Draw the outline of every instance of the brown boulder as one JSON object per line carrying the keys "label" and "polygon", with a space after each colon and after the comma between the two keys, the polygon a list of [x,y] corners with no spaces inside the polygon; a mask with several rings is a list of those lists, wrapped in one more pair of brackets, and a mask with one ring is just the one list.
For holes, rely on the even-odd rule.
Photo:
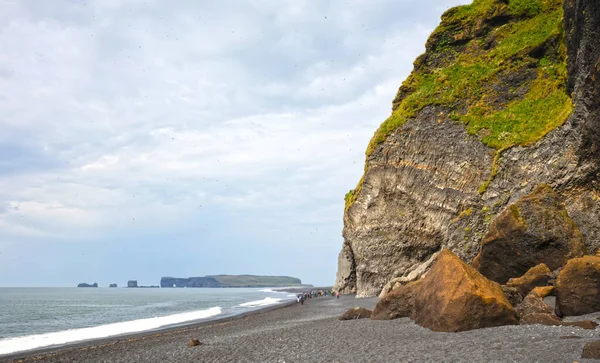
{"label": "brown boulder", "polygon": [[552,308],[545,303],[542,298],[535,293],[536,292],[531,292],[523,299],[522,303],[518,305],[515,309],[519,315],[522,321],[525,316],[532,314],[554,314]]}
{"label": "brown boulder", "polygon": [[198,346],[203,344],[197,339],[191,339],[188,343],[188,347],[193,347]]}
{"label": "brown boulder", "polygon": [[513,287],[517,288],[522,296],[526,296],[532,290],[536,287],[543,286],[547,286],[549,282],[553,277],[552,273],[548,267],[543,263],[531,268],[522,276],[518,278],[510,278],[506,284],[507,287]]}
{"label": "brown boulder", "polygon": [[449,250],[444,249],[439,256],[426,277],[421,280],[421,285],[415,297],[415,310],[414,319],[417,324],[435,331],[454,332],[489,327],[518,324],[517,314],[505,296],[499,284],[488,280],[474,269],[463,262]]}
{"label": "brown boulder", "polygon": [[521,318],[520,323],[522,325],[531,325],[536,324],[554,326],[566,326],[579,327],[585,329],[591,330],[595,329],[598,325],[597,323],[590,321],[585,321],[567,322],[563,321],[558,317],[553,314],[535,313],[533,314],[529,314]]}
{"label": "brown boulder", "polygon": [[592,341],[594,342],[589,342],[585,344],[582,355],[582,358],[593,359],[600,359],[600,341]]}
{"label": "brown boulder", "polygon": [[557,279],[556,286],[556,313],[560,316],[570,316],[587,314],[593,312],[600,311],[600,257],[592,256],[586,256],[579,258],[571,259],[561,271]]}
{"label": "brown boulder", "polygon": [[371,316],[371,319],[376,320],[390,320],[405,317],[410,317],[414,314],[415,296],[423,280],[417,280],[396,288],[387,294],[383,298],[379,300],[375,307]]}
{"label": "brown boulder", "polygon": [[341,316],[340,315],[339,320],[348,320],[363,319],[370,318],[372,314],[373,313],[369,310],[365,308],[359,307],[355,307],[350,309]]}
{"label": "brown boulder", "polygon": [[543,287],[537,287],[532,290],[532,292],[539,296],[542,299],[548,296],[553,296],[555,293],[555,287],[553,286],[545,286]]}
{"label": "brown boulder", "polygon": [[540,185],[530,194],[511,205],[494,220],[488,233],[483,240],[480,253],[473,262],[473,266],[477,268],[483,275],[492,280],[504,284],[511,278],[522,276],[531,268],[541,263],[545,264],[553,271],[566,263],[568,259],[585,255],[587,251],[582,235],[577,226],[569,216],[558,194],[549,185]]}
{"label": "brown boulder", "polygon": [[501,287],[506,297],[513,307],[514,307],[518,305],[523,301],[523,297],[520,293],[518,289],[514,287],[507,287],[506,285],[502,285]]}

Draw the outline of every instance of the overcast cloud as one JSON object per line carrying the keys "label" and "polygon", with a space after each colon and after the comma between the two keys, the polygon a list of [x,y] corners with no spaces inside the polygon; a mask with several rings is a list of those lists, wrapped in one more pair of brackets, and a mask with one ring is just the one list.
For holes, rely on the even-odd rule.
{"label": "overcast cloud", "polygon": [[344,193],[355,186],[362,173],[365,147],[376,128],[390,114],[391,102],[401,82],[411,72],[413,59],[424,51],[424,42],[446,9],[467,0],[407,0],[319,1],[285,0],[212,1],[56,0],[52,1],[0,0],[0,251],[0,286],[75,286],[78,282],[123,283],[136,278],[142,284],[157,284],[161,276],[197,276],[222,273],[286,274],[314,284],[333,284],[341,238]]}

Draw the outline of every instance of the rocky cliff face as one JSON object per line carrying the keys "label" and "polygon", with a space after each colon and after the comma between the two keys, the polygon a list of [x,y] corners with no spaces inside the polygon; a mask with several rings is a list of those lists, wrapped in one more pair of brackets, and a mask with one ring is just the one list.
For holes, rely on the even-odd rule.
{"label": "rocky cliff face", "polygon": [[476,0],[470,5],[451,9],[442,16],[442,22],[428,40],[425,53],[416,60],[414,71],[399,89],[390,118],[376,132],[368,148],[364,175],[356,189],[347,194],[343,233],[344,242],[339,258],[335,288],[344,293],[357,292],[359,296],[375,296],[390,279],[407,275],[443,247],[449,248],[464,261],[469,262],[480,252],[482,240],[496,217],[541,184],[550,185],[579,230],[587,249],[593,253],[600,245],[600,44],[600,2],[582,0]]}

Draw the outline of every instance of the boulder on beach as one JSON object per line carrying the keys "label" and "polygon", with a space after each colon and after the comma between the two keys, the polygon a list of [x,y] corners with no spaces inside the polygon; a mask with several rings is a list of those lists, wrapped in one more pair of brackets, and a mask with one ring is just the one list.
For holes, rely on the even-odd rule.
{"label": "boulder on beach", "polygon": [[543,263],[542,263],[531,268],[522,276],[517,278],[510,278],[506,284],[507,287],[513,287],[517,288],[522,296],[527,296],[527,294],[536,287],[547,286],[549,282],[553,277],[552,273],[548,267]]}
{"label": "boulder on beach", "polygon": [[600,340],[596,341],[586,343],[583,349],[582,358],[587,359],[600,359]]}
{"label": "boulder on beach", "polygon": [[383,298],[389,293],[396,288],[409,283],[417,280],[421,278],[426,275],[432,265],[436,260],[440,252],[440,250],[431,256],[428,260],[422,263],[412,271],[406,276],[394,278],[387,283],[382,290],[379,296],[381,298]]}
{"label": "boulder on beach", "polygon": [[525,297],[521,303],[515,309],[519,315],[522,321],[525,316],[532,314],[554,314],[553,309],[547,304],[543,300],[537,293],[532,291]]}
{"label": "boulder on beach", "polygon": [[514,307],[520,304],[523,300],[523,296],[516,287],[509,287],[505,285],[501,285],[501,287],[506,297],[513,307]]}
{"label": "boulder on beach", "polygon": [[530,291],[538,295],[542,299],[549,296],[553,296],[555,293],[555,287],[553,286],[546,286],[542,287],[537,287]]}
{"label": "boulder on beach", "polygon": [[410,317],[414,314],[415,296],[423,280],[417,280],[397,287],[380,299],[376,305],[371,316],[371,319],[376,320],[391,320],[404,317]]}
{"label": "boulder on beach", "polygon": [[564,265],[570,258],[579,257],[588,253],[582,235],[574,221],[570,218],[559,196],[550,186],[542,184],[531,193],[510,206],[494,220],[488,233],[483,240],[481,250],[473,262],[473,266],[480,272],[489,279],[504,284],[511,278],[522,276],[532,267],[544,263],[550,270],[554,270]]}
{"label": "boulder on beach", "polygon": [[198,346],[203,344],[197,339],[191,339],[188,343],[188,347],[193,347]]}
{"label": "boulder on beach", "polygon": [[537,287],[524,298],[522,303],[515,308],[520,317],[520,324],[523,325],[534,325],[532,324],[555,326],[569,326],[580,327],[584,329],[594,329],[598,324],[591,321],[586,321],[566,322],[556,315],[551,307],[544,302],[543,298],[552,291],[550,289],[541,287]]}
{"label": "boulder on beach", "polygon": [[108,286],[111,288],[115,288],[118,287],[116,283],[112,283]]}
{"label": "boulder on beach", "polygon": [[472,267],[466,264],[454,254],[445,248],[438,257],[427,276],[423,278],[415,298],[415,312],[414,317],[417,324],[435,331],[454,332],[497,326],[518,324],[518,317],[514,309],[505,296],[500,285],[487,279]]}
{"label": "boulder on beach", "polygon": [[558,276],[556,284],[556,313],[560,316],[575,316],[600,311],[600,257],[592,256],[586,256],[579,258],[571,259],[561,271]]}
{"label": "boulder on beach", "polygon": [[358,307],[354,307],[345,312],[342,316],[339,317],[339,320],[349,320],[362,319],[366,319],[370,318],[372,314],[371,310],[365,309],[367,308]]}
{"label": "boulder on beach", "polygon": [[560,318],[553,314],[537,313],[529,314],[521,318],[520,325],[533,325],[562,326],[580,327],[581,328],[590,330],[594,330],[598,325],[597,323],[590,321],[582,321],[566,322],[561,320]]}

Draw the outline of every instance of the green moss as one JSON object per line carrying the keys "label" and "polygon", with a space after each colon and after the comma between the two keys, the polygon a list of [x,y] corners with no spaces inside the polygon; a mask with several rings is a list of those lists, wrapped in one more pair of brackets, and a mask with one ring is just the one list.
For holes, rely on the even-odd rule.
{"label": "green moss", "polygon": [[[480,136],[482,142],[500,152],[516,145],[527,146],[539,140],[549,132],[564,123],[572,110],[572,102],[566,90],[567,73],[566,68],[566,49],[564,45],[562,19],[563,15],[562,0],[511,0],[508,5],[494,0],[475,0],[473,4],[452,9],[442,16],[442,23],[434,32],[428,42],[428,52],[432,55],[453,54],[452,62],[438,68],[430,67],[419,67],[404,82],[402,88],[410,91],[401,101],[390,117],[384,121],[373,137],[367,149],[367,156],[394,131],[416,115],[426,106],[438,105],[449,111],[451,119],[464,123],[469,133]],[[497,96],[491,85],[502,82],[502,75],[532,67],[537,67],[537,78],[531,82],[525,95],[499,107],[490,101]],[[482,19],[488,19],[502,15],[511,17],[513,21],[491,30],[489,36],[477,38],[474,34],[482,31]],[[546,48],[558,48],[556,56],[537,59],[531,55],[535,50]],[[466,41],[464,48],[456,50],[452,47],[453,42]],[[487,51],[483,43],[493,39],[495,46]],[[490,182],[498,168],[494,165]]]}
{"label": "green moss", "polygon": [[358,197],[362,189],[363,184],[364,180],[364,174],[363,176],[355,189],[349,191],[345,196],[345,211],[347,211],[352,205]]}

